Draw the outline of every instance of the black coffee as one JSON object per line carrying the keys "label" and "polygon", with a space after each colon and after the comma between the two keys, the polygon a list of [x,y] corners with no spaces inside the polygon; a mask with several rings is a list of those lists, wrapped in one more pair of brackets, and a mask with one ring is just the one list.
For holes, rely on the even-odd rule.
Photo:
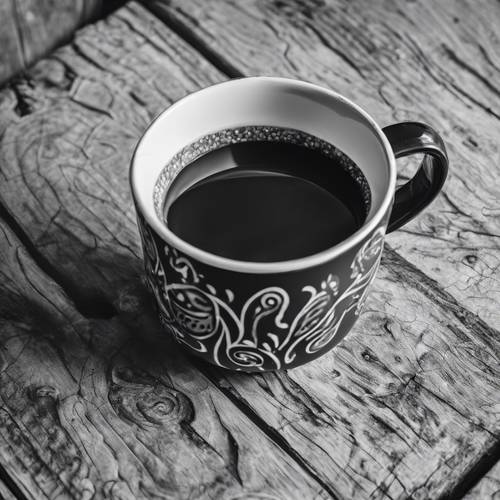
{"label": "black coffee", "polygon": [[359,229],[364,222],[368,208],[361,174],[355,166],[356,175],[346,169],[347,158],[331,158],[316,150],[293,144],[280,142],[253,141],[232,144],[208,153],[184,168],[178,178],[190,176],[189,169],[207,169],[211,165],[221,165],[226,169],[211,175],[188,188],[165,209],[166,224],[175,234],[195,246],[220,256],[246,261],[267,262],[295,259],[311,255],[326,249],[342,241]]}

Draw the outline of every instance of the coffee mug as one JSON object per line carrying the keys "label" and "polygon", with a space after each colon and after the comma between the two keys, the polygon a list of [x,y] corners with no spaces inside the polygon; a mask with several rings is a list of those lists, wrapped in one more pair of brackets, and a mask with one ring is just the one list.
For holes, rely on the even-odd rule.
{"label": "coffee mug", "polygon": [[[385,234],[400,227],[427,206],[441,189],[447,174],[448,160],[443,140],[430,126],[414,122],[400,123],[381,129],[367,113],[354,103],[332,91],[309,83],[281,78],[253,77],[228,81],[198,91],[182,99],[162,113],[149,127],[138,144],[133,157],[130,175],[131,185],[143,247],[147,281],[155,298],[161,322],[169,333],[193,353],[210,362],[224,368],[250,372],[293,368],[321,356],[338,343],[352,327],[360,313],[370,284],[374,279],[381,257]],[[238,140],[241,131],[253,128],[275,130],[295,130],[334,146],[351,158],[366,178],[371,194],[371,204],[365,221],[360,229],[340,243],[319,253],[295,260],[262,263],[239,261],[216,255],[183,241],[169,229],[162,218],[161,202],[178,173],[196,158],[224,142]],[[396,158],[422,152],[423,160],[415,176],[396,190]]]}

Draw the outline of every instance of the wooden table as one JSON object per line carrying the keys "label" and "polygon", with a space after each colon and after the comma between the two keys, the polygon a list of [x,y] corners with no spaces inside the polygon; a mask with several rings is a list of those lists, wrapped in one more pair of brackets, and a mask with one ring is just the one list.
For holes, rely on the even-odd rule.
{"label": "wooden table", "polygon": [[[0,92],[0,479],[0,498],[101,499],[170,498],[258,499],[395,498],[498,498],[500,487],[500,385],[500,4],[494,0],[470,1],[256,0],[239,1],[157,0],[141,4],[131,1],[100,21],[82,28],[68,45],[55,50]],[[408,119],[428,122],[443,134],[450,154],[450,176],[442,194],[431,207],[404,228],[388,236],[382,265],[360,320],[350,334],[331,354],[293,371],[255,375],[235,374],[211,367],[185,355],[159,328],[142,278],[141,252],[127,177],[132,148],[149,121],[170,103],[197,89],[228,78],[257,74],[288,76],[315,82],[339,91],[363,106],[381,125]],[[415,166],[403,165],[403,178]]]}

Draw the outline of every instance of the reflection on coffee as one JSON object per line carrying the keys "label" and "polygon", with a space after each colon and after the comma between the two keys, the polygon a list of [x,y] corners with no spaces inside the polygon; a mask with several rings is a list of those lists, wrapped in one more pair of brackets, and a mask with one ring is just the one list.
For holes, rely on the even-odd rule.
{"label": "reflection on coffee", "polygon": [[[330,146],[327,155],[320,147],[316,148],[296,143],[260,140],[249,140],[244,142],[226,144],[199,157],[184,168],[179,178],[196,177],[196,173],[208,171],[209,175],[191,184],[172,200],[165,204],[164,219],[170,230],[190,244],[217,255],[238,260],[258,262],[273,262],[301,258],[323,251],[346,239],[362,226],[369,209],[369,192],[365,177],[349,158]],[[175,187],[176,179],[169,188],[175,193]],[[319,145],[324,141],[316,140],[312,143]]]}

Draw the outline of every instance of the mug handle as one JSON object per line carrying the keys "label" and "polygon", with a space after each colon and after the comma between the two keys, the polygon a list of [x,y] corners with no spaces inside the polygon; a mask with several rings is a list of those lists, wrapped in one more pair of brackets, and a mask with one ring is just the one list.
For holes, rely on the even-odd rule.
{"label": "mug handle", "polygon": [[424,157],[414,177],[396,190],[394,202],[387,230],[388,233],[399,228],[414,217],[428,205],[436,196],[442,187],[448,173],[448,159],[446,149],[443,141],[439,134],[429,126],[418,122],[403,122],[388,126],[382,129],[388,139],[396,158],[418,153],[424,153]]}

